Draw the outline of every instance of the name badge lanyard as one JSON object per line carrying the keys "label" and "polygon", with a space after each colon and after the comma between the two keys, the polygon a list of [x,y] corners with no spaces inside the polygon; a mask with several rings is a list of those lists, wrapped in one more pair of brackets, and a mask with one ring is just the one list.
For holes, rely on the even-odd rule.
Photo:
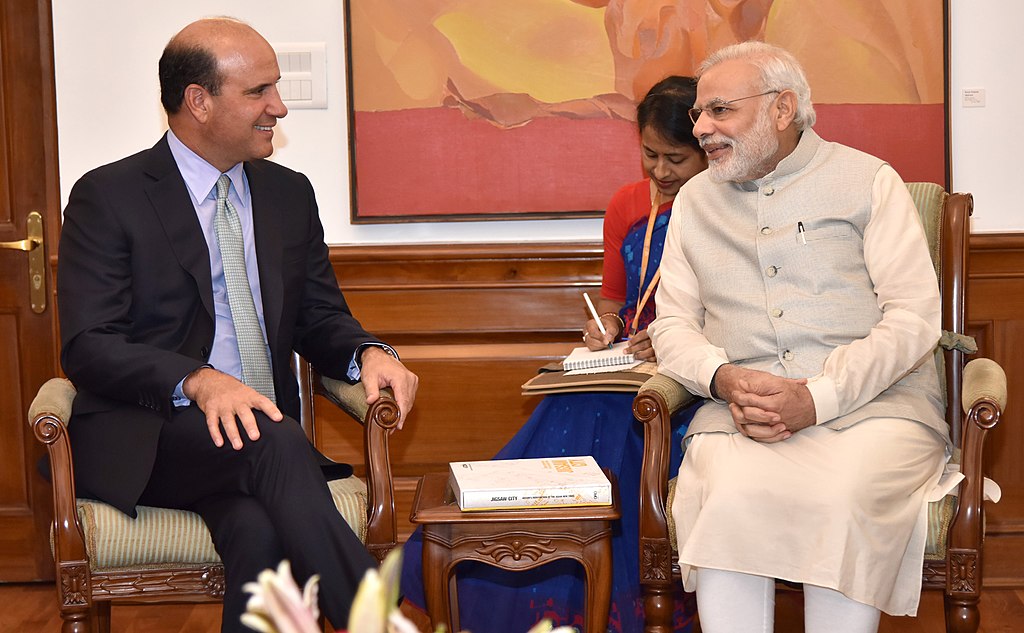
{"label": "name badge lanyard", "polygon": [[[642,290],[646,276],[649,258],[653,231],[658,210],[661,205],[661,193],[656,187],[652,179],[650,184],[652,205],[649,215],[643,246],[639,281]],[[636,336],[639,319],[643,309],[660,280],[660,263],[658,268],[654,273],[652,278],[643,292],[638,292],[638,298],[636,310],[631,328],[631,336]]]}

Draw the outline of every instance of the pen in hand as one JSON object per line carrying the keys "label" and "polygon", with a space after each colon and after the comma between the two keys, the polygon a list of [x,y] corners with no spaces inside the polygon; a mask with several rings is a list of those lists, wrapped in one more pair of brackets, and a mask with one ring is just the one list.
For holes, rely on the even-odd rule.
{"label": "pen in hand", "polygon": [[[600,331],[602,336],[607,335],[607,331],[593,303],[588,294],[584,291],[583,295],[588,308]],[[609,342],[608,346],[609,350],[612,346]]]}

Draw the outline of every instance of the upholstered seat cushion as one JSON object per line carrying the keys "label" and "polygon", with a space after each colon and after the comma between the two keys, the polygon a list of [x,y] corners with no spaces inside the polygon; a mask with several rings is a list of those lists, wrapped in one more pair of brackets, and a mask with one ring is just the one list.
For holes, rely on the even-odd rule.
{"label": "upholstered seat cushion", "polygon": [[[925,560],[944,560],[946,555],[947,537],[955,509],[956,499],[955,495],[949,494],[939,501],[928,504],[928,530],[924,556]],[[669,479],[666,508],[669,536],[672,552],[678,552],[678,546],[676,540],[676,530],[672,513],[672,504],[675,496],[676,478]]]}
{"label": "upholstered seat cushion", "polygon": [[[77,499],[78,514],[85,536],[85,543],[92,571],[97,571],[174,563],[189,565],[216,564],[220,562],[207,529],[199,515],[188,511],[138,506],[138,518],[132,519],[105,503],[87,499]],[[328,482],[336,507],[362,542],[366,537],[367,491],[365,483],[356,476]]]}

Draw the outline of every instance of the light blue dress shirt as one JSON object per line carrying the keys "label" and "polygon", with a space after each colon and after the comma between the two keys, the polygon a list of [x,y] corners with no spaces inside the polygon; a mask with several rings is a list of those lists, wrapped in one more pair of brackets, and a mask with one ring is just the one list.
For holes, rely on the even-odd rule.
{"label": "light blue dress shirt", "polygon": [[[214,368],[242,380],[241,361],[224,278],[222,259],[215,231],[216,199],[216,183],[222,173],[182,143],[169,129],[167,135],[169,148],[191,197],[210,255],[211,277],[215,311],[215,335],[208,363]],[[239,163],[226,172],[231,182],[227,196],[239,216],[243,237],[247,275],[264,341],[267,339],[253,230],[253,219],[250,192],[243,165]],[[357,359],[366,345],[362,345],[350,360],[347,374],[350,380],[360,380],[360,370]],[[182,392],[184,376],[176,387],[172,399],[175,406],[186,406],[192,403]],[[398,357],[389,346],[380,345],[393,356]]]}
{"label": "light blue dress shirt", "polygon": [[[236,336],[229,305],[221,255],[215,229],[216,203],[216,183],[222,173],[196,154],[168,131],[168,144],[191,197],[210,255],[211,276],[215,313],[215,335],[209,359],[210,365],[241,380],[242,371]],[[253,229],[251,199],[243,165],[239,163],[226,172],[231,182],[227,196],[237,212],[241,224],[247,275],[264,341],[267,340]]]}

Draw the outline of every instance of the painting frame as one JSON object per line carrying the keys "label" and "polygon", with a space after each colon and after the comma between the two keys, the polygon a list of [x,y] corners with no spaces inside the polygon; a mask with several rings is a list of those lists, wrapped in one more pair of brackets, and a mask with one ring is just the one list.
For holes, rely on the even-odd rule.
{"label": "painting frame", "polygon": [[[482,121],[465,122],[444,109],[409,109],[411,117],[424,117],[424,112],[435,119],[404,119],[405,111],[362,111],[357,108],[361,98],[373,92],[378,82],[367,80],[364,69],[366,55],[361,54],[353,30],[361,28],[359,17],[353,21],[354,12],[364,12],[368,5],[380,5],[372,0],[343,0],[351,224],[377,224],[449,221],[534,220],[600,217],[611,192],[603,190],[597,198],[586,185],[573,189],[571,179],[580,177],[574,166],[587,163],[587,159],[557,156],[538,163],[534,172],[530,171],[534,149],[551,145],[547,138],[603,138],[580,152],[591,157],[604,146],[600,144],[614,135],[615,158],[609,172],[589,176],[619,186],[642,178],[635,124],[631,121],[559,121],[556,133],[542,127],[556,125],[549,120],[535,119],[524,125],[499,129],[496,133]],[[872,108],[870,104],[815,104],[821,114],[818,122],[837,121],[835,111],[858,107],[865,112],[847,117],[856,131],[843,133],[833,125],[822,136],[852,145],[889,160],[883,151],[873,151],[880,139],[898,136],[901,144],[914,147],[925,141],[921,154],[931,157],[927,171],[910,169],[904,180],[930,180],[949,187],[951,180],[949,77],[949,0],[916,0],[919,5],[929,4],[927,11],[941,12],[941,62],[932,59],[932,73],[941,68],[941,103],[926,102],[928,130],[920,131],[915,122],[923,118],[913,113],[892,115],[889,105]],[[490,156],[490,147],[505,147],[516,134],[522,138],[512,146],[521,163],[496,159],[499,169],[485,172],[479,156]],[[478,200],[494,193],[492,183],[511,188],[524,198],[500,203]],[[475,126],[470,135],[435,124],[441,116],[461,127]],[[429,195],[417,199],[433,182],[446,198],[433,204]],[[417,179],[408,177],[407,169],[415,172],[417,162],[434,171]],[[515,183],[508,186],[499,167],[514,165]],[[486,174],[471,183],[465,176],[467,165]],[[401,153],[407,149],[411,158],[391,164],[388,152]],[[547,197],[541,201],[527,200],[536,184]],[[549,188],[561,195],[563,187],[565,204],[554,200]],[[445,162],[452,162],[450,175],[438,171]],[[463,114],[478,105],[459,103]],[[449,156],[470,156],[463,160],[448,160]],[[366,124],[372,118],[383,123]],[[891,163],[903,174],[895,159]],[[487,208],[471,208],[481,203]]]}

